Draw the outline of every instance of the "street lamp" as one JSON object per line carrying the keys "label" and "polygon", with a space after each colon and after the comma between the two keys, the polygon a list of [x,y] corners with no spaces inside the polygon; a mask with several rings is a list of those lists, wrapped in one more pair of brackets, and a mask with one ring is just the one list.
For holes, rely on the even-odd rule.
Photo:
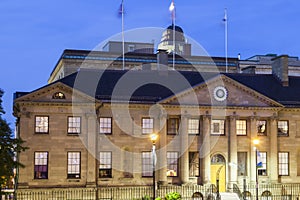
{"label": "street lamp", "polygon": [[255,149],[255,162],[256,178],[256,200],[258,200],[258,168],[257,164],[258,160],[258,150],[256,145],[260,144],[259,143],[259,140],[258,139],[254,139],[253,142]]}
{"label": "street lamp", "polygon": [[152,142],[152,162],[153,178],[153,200],[155,200],[155,199],[156,193],[155,195],[156,187],[155,174],[156,158],[156,148],[155,144],[156,146],[156,141],[158,137],[158,135],[156,134],[152,134],[151,133],[150,138]]}

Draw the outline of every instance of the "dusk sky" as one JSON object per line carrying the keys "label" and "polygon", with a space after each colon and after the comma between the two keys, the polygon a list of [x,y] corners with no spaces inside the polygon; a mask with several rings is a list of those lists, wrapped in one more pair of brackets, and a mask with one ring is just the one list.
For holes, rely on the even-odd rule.
{"label": "dusk sky", "polygon": [[[13,93],[17,91],[32,91],[46,84],[50,74],[61,55],[65,49],[79,49],[90,50],[95,48],[100,43],[121,31],[121,18],[117,16],[121,0],[35,0],[0,0],[0,47],[1,69],[0,88],[4,90],[3,105],[6,113],[3,117],[13,126],[15,120],[12,115]],[[181,26],[185,34],[198,42],[212,56],[224,56],[224,25],[222,21],[224,14],[224,9],[227,8],[228,14],[228,57],[236,57],[240,52],[242,60],[258,54],[287,54],[291,56],[300,56],[300,0],[253,0],[249,1],[227,0],[175,0],[176,14],[176,25]],[[150,0],[146,1],[124,0],[125,14],[125,31],[139,28],[152,27],[167,28],[171,23],[169,7],[171,0]]]}

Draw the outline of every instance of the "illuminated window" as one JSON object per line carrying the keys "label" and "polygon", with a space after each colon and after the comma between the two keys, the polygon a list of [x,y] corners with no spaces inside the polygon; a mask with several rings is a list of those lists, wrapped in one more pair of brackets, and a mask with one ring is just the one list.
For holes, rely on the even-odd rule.
{"label": "illuminated window", "polygon": [[48,177],[48,152],[35,152],[34,155],[34,178],[37,179],[47,179]]}
{"label": "illuminated window", "polygon": [[237,168],[238,176],[247,176],[247,152],[237,152],[238,159],[238,163]]}
{"label": "illuminated window", "polygon": [[100,161],[99,168],[99,177],[102,178],[112,178],[112,153],[110,152],[100,152],[100,156],[99,163]]}
{"label": "illuminated window", "polygon": [[211,122],[211,135],[225,135],[225,120],[212,119]]}
{"label": "illuminated window", "polygon": [[199,119],[188,119],[188,134],[199,134]]}
{"label": "illuminated window", "polygon": [[153,175],[153,169],[152,152],[142,152],[142,176],[145,177],[152,177]]}
{"label": "illuminated window", "polygon": [[169,118],[167,121],[167,134],[174,135],[178,134],[179,124],[179,118]]}
{"label": "illuminated window", "polygon": [[79,117],[68,117],[68,134],[79,134],[81,131],[81,118]]}
{"label": "illuminated window", "polygon": [[281,176],[288,176],[289,174],[289,153],[287,152],[279,152],[278,155],[278,175]]}
{"label": "illuminated window", "polygon": [[47,116],[36,116],[35,119],[35,133],[48,133],[49,129],[49,117]]}
{"label": "illuminated window", "polygon": [[152,134],[153,132],[153,126],[154,128],[153,119],[151,118],[142,118],[142,134]]}
{"label": "illuminated window", "polygon": [[279,123],[277,125],[278,131],[278,136],[288,136],[289,132],[288,133],[289,129],[289,125],[287,120],[281,120],[277,122]]}
{"label": "illuminated window", "polygon": [[106,117],[101,117],[100,120],[100,133],[105,134],[111,134],[112,132],[112,118]]}
{"label": "illuminated window", "polygon": [[267,152],[259,152],[259,157],[261,158],[257,158],[262,162],[262,167],[259,167],[258,170],[258,175],[265,176],[267,176]]}
{"label": "illuminated window", "polygon": [[68,165],[67,174],[67,178],[71,178],[78,179],[80,178],[80,174],[81,160],[80,152],[68,152]]}
{"label": "illuminated window", "polygon": [[174,177],[178,176],[178,152],[167,152],[167,176]]}
{"label": "illuminated window", "polygon": [[55,92],[57,93],[53,94],[52,98],[55,99],[65,99],[65,95],[61,92]]}
{"label": "illuminated window", "polygon": [[258,120],[257,123],[257,135],[261,135],[263,136],[267,135],[267,121],[263,120]]}
{"label": "illuminated window", "polygon": [[236,134],[239,135],[247,135],[247,121],[245,120],[236,120]]}

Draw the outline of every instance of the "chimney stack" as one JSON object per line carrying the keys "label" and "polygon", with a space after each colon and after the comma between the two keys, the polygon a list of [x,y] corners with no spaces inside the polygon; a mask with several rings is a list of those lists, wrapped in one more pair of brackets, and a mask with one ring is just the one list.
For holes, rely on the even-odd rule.
{"label": "chimney stack", "polygon": [[281,82],[283,86],[289,86],[288,68],[288,55],[282,55],[272,59],[272,74]]}

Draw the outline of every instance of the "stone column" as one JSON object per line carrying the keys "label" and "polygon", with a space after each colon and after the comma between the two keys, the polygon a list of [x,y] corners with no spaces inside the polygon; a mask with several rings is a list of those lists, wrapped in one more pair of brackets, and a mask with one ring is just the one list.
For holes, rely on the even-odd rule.
{"label": "stone column", "polygon": [[269,131],[270,137],[269,135],[270,141],[270,155],[268,156],[270,159],[270,163],[268,166],[268,167],[270,170],[269,174],[271,182],[273,183],[277,183],[278,181],[278,146],[277,127],[277,118],[273,117],[269,120],[270,129],[270,133]]}
{"label": "stone column", "polygon": [[164,114],[160,116],[158,123],[160,123],[160,128],[158,141],[157,162],[158,180],[158,182],[162,185],[166,185],[167,183],[167,126],[166,122],[167,116],[168,115]]}
{"label": "stone column", "polygon": [[181,119],[180,136],[180,159],[180,173],[181,183],[184,184],[188,183],[189,179],[189,154],[188,127],[188,116],[186,115],[182,115]]}
{"label": "stone column", "polygon": [[237,156],[237,143],[236,124],[236,116],[230,116],[229,119],[229,123],[228,142],[228,155],[229,155],[228,159],[229,165],[229,183],[233,184],[237,183],[237,163],[238,165]]}
{"label": "stone column", "polygon": [[97,133],[96,129],[97,131],[96,125],[97,127],[96,119],[97,121],[97,116],[92,114],[88,114],[86,115],[87,123],[86,125],[87,129],[86,133],[87,135],[87,164],[86,168],[87,172],[87,187],[95,187],[96,185],[96,160],[95,156],[97,155],[96,149]]}
{"label": "stone column", "polygon": [[204,184],[210,183],[211,182],[210,171],[211,160],[210,155],[210,132],[211,116],[209,115],[203,115],[202,117],[203,127],[202,140],[202,144],[200,148],[200,152],[199,152],[202,163],[202,170],[201,176]]}
{"label": "stone column", "polygon": [[255,117],[251,117],[250,120],[250,171],[250,179],[251,183],[255,183],[256,181],[256,172],[257,174],[256,167],[257,163],[256,162],[256,152],[255,148],[256,148],[253,142],[256,138],[257,140],[257,119]]}

